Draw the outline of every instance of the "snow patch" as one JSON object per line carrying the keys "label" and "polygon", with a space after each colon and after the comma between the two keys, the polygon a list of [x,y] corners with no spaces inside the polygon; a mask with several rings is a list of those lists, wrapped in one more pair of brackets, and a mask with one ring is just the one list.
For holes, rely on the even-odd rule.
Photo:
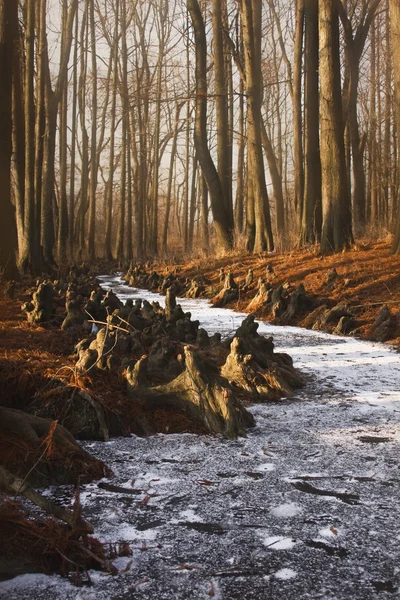
{"label": "snow patch", "polygon": [[271,472],[275,470],[276,470],[276,466],[272,463],[265,463],[257,466],[255,470],[261,472]]}
{"label": "snow patch", "polygon": [[294,578],[297,576],[297,572],[292,569],[288,568],[284,568],[277,571],[274,575],[274,577],[281,580],[289,580]]}
{"label": "snow patch", "polygon": [[267,536],[262,539],[264,546],[273,550],[288,550],[293,548],[298,542],[292,538],[288,537],[276,536]]}
{"label": "snow patch", "polygon": [[293,503],[287,503],[276,506],[270,510],[272,514],[277,517],[284,518],[293,517],[301,513],[303,509],[300,505]]}

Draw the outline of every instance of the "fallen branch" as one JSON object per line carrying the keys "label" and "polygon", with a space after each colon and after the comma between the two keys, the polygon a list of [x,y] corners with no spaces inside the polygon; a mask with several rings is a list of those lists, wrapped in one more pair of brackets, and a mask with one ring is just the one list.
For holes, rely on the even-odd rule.
{"label": "fallen branch", "polygon": [[0,488],[3,488],[6,492],[21,495],[32,501],[37,506],[47,513],[52,515],[66,523],[74,530],[77,526],[89,533],[93,533],[93,526],[81,518],[77,518],[73,513],[54,503],[45,497],[23,480],[9,472],[9,471],[0,465]]}

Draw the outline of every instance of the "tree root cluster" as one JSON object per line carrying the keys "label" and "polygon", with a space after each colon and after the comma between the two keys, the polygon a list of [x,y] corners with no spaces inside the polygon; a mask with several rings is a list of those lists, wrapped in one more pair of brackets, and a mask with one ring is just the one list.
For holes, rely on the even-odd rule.
{"label": "tree root cluster", "polygon": [[[220,288],[212,288],[209,280],[199,270],[193,279],[183,277],[178,266],[159,275],[152,265],[132,264],[124,277],[127,283],[135,287],[140,287],[162,293],[171,285],[180,296],[197,297],[202,296],[209,297],[214,306],[222,306],[239,302],[242,309],[246,300],[245,311],[281,325],[300,323],[302,327],[326,331],[339,335],[357,335],[364,332],[365,323],[362,316],[362,306],[348,306],[343,303],[336,304],[329,298],[334,290],[345,288],[349,285],[349,280],[339,274],[334,267],[328,272],[322,287],[327,296],[318,299],[306,291],[303,283],[293,287],[286,284],[273,286],[276,276],[272,265],[267,261],[265,269],[265,277],[261,277],[255,283],[253,270],[249,269],[244,279],[236,282],[232,270],[226,271],[222,266],[219,273]],[[389,306],[384,304],[375,322],[367,332],[368,339],[382,342],[400,338],[400,321],[399,314],[390,310]]]}
{"label": "tree root cluster", "polygon": [[0,527],[2,534],[0,538],[0,580],[10,578],[28,572],[36,572],[40,571],[48,574],[56,572],[70,577],[72,582],[77,585],[91,584],[88,571],[92,569],[103,570],[113,574],[118,572],[111,560],[117,556],[128,555],[132,553],[126,544],[119,547],[107,547],[95,538],[89,535],[91,529],[80,519],[79,495],[75,495],[74,512],[70,513],[71,521],[68,525],[60,522],[52,517],[43,517],[33,513],[25,506],[0,494]]}

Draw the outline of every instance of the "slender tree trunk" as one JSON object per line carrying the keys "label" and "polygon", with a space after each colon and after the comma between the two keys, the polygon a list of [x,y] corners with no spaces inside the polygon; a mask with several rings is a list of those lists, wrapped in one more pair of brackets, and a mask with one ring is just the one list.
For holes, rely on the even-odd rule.
{"label": "slender tree trunk", "polygon": [[[400,5],[397,0],[390,0],[391,39],[392,41],[392,52],[394,69],[395,89],[396,115],[397,135],[399,139],[400,125]],[[394,234],[394,238],[392,246],[392,252],[395,254],[400,254],[400,202],[398,208],[397,220],[395,224]]]}
{"label": "slender tree trunk", "polygon": [[94,0],[90,0],[89,13],[90,42],[91,52],[91,79],[92,84],[91,89],[92,93],[91,98],[91,153],[90,176],[89,199],[88,228],[88,238],[87,253],[89,260],[94,260],[95,256],[95,228],[96,222],[95,218],[96,212],[96,196],[98,172],[97,153],[97,114],[98,110],[97,101],[97,69],[95,20],[94,11]]}
{"label": "slender tree trunk", "polygon": [[378,225],[378,187],[377,164],[378,160],[377,155],[378,151],[377,136],[376,92],[376,37],[375,26],[373,26],[371,32],[371,57],[370,100],[370,149],[371,186],[370,192],[371,194],[371,206],[370,223],[371,227],[376,228]]}
{"label": "slender tree trunk", "polygon": [[123,113],[122,120],[121,168],[120,181],[120,210],[118,222],[115,254],[117,259],[121,261],[125,255],[125,236],[126,224],[125,220],[126,214],[126,193],[127,171],[127,140],[129,128],[129,123],[127,120],[129,113],[128,96],[127,73],[128,65],[126,31],[127,21],[126,0],[121,0],[121,39],[122,49],[121,56],[122,64],[121,71],[122,75],[121,88],[121,97]]}
{"label": "slender tree trunk", "polygon": [[235,213],[235,223],[237,233],[239,237],[243,232],[244,226],[244,182],[245,152],[245,141],[244,118],[244,86],[242,77],[240,81],[239,96],[238,132],[237,166],[236,190]]}
{"label": "slender tree trunk", "polygon": [[223,193],[223,201],[225,205],[225,211],[228,218],[227,227],[233,233],[232,185],[232,178],[230,158],[231,147],[230,140],[228,106],[228,85],[226,68],[224,36],[224,15],[226,19],[226,0],[212,0],[212,19],[214,54],[215,93],[217,141],[218,174],[221,181]]}
{"label": "slender tree trunk", "polygon": [[[61,93],[60,107],[59,112],[59,159],[60,165],[59,188],[59,213],[57,243],[57,250],[58,260],[60,264],[65,263],[67,256],[68,226],[68,211],[67,188],[67,135],[68,95],[68,85],[65,85]],[[65,31],[67,8],[66,0],[63,0],[63,6],[61,47],[65,46]]]}
{"label": "slender tree trunk", "polygon": [[25,45],[24,102],[25,128],[25,176],[24,225],[24,234],[20,258],[21,262],[21,269],[25,272],[37,270],[39,266],[38,261],[38,253],[36,250],[37,233],[35,225],[35,188],[34,184],[35,176],[35,139],[34,135],[35,119],[34,92],[34,70],[35,46],[34,42],[35,18],[35,4],[34,0],[26,0],[25,8],[26,14]]}
{"label": "slender tree trunk", "polygon": [[75,198],[76,148],[77,126],[77,113],[78,91],[78,46],[79,24],[79,18],[77,12],[75,26],[75,40],[73,60],[72,108],[71,123],[71,142],[70,165],[70,179],[69,202],[69,229],[68,233],[69,249],[69,257],[72,262],[74,258],[75,253],[74,248],[74,229],[75,207]]}
{"label": "slender tree trunk", "polygon": [[127,106],[126,113],[127,141],[127,155],[126,159],[127,169],[126,181],[127,189],[127,196],[126,200],[127,204],[127,218],[126,223],[127,227],[126,236],[126,260],[131,261],[133,257],[133,206],[132,183],[132,174],[131,151],[131,147],[132,143],[131,138],[131,130],[129,109]]}
{"label": "slender tree trunk", "polygon": [[19,33],[18,20],[18,12],[13,11],[11,18],[10,26],[15,33],[16,39],[14,43],[13,64],[12,115],[12,134],[13,156],[12,168],[13,176],[13,194],[15,202],[19,255],[20,259],[23,244],[24,228],[25,175],[25,138],[23,97],[22,84],[23,42]]}
{"label": "slender tree trunk", "polygon": [[112,261],[112,211],[113,207],[115,158],[115,139],[116,117],[116,105],[118,82],[118,51],[119,29],[119,0],[116,0],[115,7],[115,22],[113,46],[112,52],[113,72],[112,97],[111,102],[110,129],[109,158],[109,174],[107,190],[106,210],[105,233],[105,256],[108,261]]}
{"label": "slender tree trunk", "polygon": [[306,70],[305,77],[305,167],[304,196],[300,239],[302,244],[309,244],[320,240],[322,223],[321,184],[321,168],[319,138],[319,79],[318,74],[319,70],[318,13],[318,0],[305,0],[305,66]]}
{"label": "slender tree trunk", "polygon": [[79,96],[78,96],[81,133],[81,190],[80,211],[78,223],[79,254],[82,258],[86,244],[85,231],[85,218],[88,206],[88,188],[89,180],[88,176],[89,170],[89,139],[86,124],[86,91],[87,69],[87,63],[88,57],[86,41],[88,38],[88,18],[89,0],[86,0],[83,15],[80,34],[80,45],[81,51],[79,85]]}
{"label": "slender tree trunk", "polygon": [[165,0],[162,0],[159,10],[161,11],[161,25],[159,35],[157,71],[156,96],[156,112],[155,119],[154,142],[153,175],[151,193],[150,231],[149,242],[149,250],[152,256],[156,256],[158,252],[158,214],[159,208],[158,204],[159,188],[159,165],[160,143],[161,113],[161,102],[163,65],[163,61],[165,50],[165,25],[167,4]]}
{"label": "slender tree trunk", "polygon": [[200,177],[201,187],[201,231],[202,245],[203,251],[207,254],[209,251],[209,233],[208,210],[208,190],[205,178],[201,173]]}
{"label": "slender tree trunk", "polygon": [[188,250],[191,252],[193,249],[194,225],[195,220],[196,208],[197,193],[196,189],[197,171],[197,155],[195,150],[192,163],[192,179],[191,183],[190,206],[189,214],[188,235]]}
{"label": "slender tree trunk", "polygon": [[304,0],[296,0],[296,27],[294,57],[293,82],[292,102],[293,104],[293,113],[294,131],[293,135],[294,155],[295,198],[295,208],[299,218],[301,218],[302,212],[302,206],[304,195],[304,166],[303,143],[302,108],[302,56],[304,29]]}
{"label": "slender tree trunk", "polygon": [[280,171],[277,157],[272,146],[272,144],[267,132],[264,122],[262,120],[261,125],[261,133],[263,146],[267,160],[274,192],[275,200],[276,212],[275,216],[276,220],[276,231],[282,241],[285,231],[284,198],[281,172]]}
{"label": "slender tree trunk", "polygon": [[178,137],[180,112],[183,105],[182,103],[177,103],[175,113],[175,118],[174,131],[171,148],[170,163],[169,162],[168,178],[166,202],[166,208],[162,240],[162,252],[164,256],[167,252],[168,244],[168,234],[169,220],[171,208],[172,188],[174,169],[174,165],[176,158],[177,143]]}

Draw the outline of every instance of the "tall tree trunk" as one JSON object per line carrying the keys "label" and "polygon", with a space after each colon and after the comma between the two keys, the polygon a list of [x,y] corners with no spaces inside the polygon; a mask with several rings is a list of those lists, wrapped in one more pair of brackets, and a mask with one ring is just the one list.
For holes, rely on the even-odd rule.
{"label": "tall tree trunk", "polygon": [[196,210],[196,202],[197,198],[196,183],[198,173],[197,166],[197,155],[195,150],[192,162],[192,178],[191,185],[190,204],[189,213],[188,236],[188,250],[191,252],[193,249],[194,227]]}
{"label": "tall tree trunk", "polygon": [[0,98],[0,205],[1,209],[0,230],[0,269],[2,278],[7,280],[16,278],[18,274],[16,263],[16,257],[17,243],[15,213],[11,201],[11,165],[12,143],[12,77],[14,49],[17,38],[17,3],[13,0],[0,0],[0,79],[2,88]]}
{"label": "tall tree trunk", "polygon": [[91,89],[92,93],[91,98],[91,145],[90,176],[89,199],[88,228],[88,238],[87,253],[89,260],[94,260],[95,256],[95,228],[96,222],[95,218],[96,212],[96,198],[98,171],[97,152],[97,129],[98,125],[97,120],[97,70],[95,17],[94,14],[94,4],[95,0],[90,0],[89,15],[90,40],[91,56]]}
{"label": "tall tree trunk", "polygon": [[230,154],[231,149],[230,140],[228,106],[228,85],[226,68],[224,34],[223,30],[224,26],[224,15],[226,17],[226,0],[212,0],[212,20],[214,55],[215,93],[217,142],[218,174],[221,182],[223,193],[223,200],[225,207],[225,211],[228,218],[227,227],[233,236],[232,181]]}
{"label": "tall tree trunk", "polygon": [[294,56],[293,85],[292,97],[294,130],[293,129],[294,161],[295,193],[295,207],[298,216],[301,220],[303,197],[304,199],[304,166],[303,143],[302,110],[302,56],[304,29],[304,0],[296,0],[296,26]]}
{"label": "tall tree trunk", "polygon": [[86,124],[86,91],[87,69],[88,54],[87,49],[87,42],[89,30],[88,27],[88,18],[89,4],[90,0],[86,0],[84,8],[80,34],[80,46],[81,50],[79,84],[79,94],[78,98],[81,133],[81,182],[79,218],[77,223],[78,231],[78,237],[79,255],[82,259],[86,243],[85,232],[85,218],[88,206],[88,188],[89,180],[88,176],[89,170],[89,139]]}
{"label": "tall tree trunk", "polygon": [[162,239],[162,252],[165,256],[167,252],[168,244],[168,236],[169,220],[171,208],[172,188],[174,169],[174,165],[176,158],[177,143],[178,137],[180,112],[184,103],[177,103],[175,111],[175,118],[174,131],[171,148],[170,163],[169,162],[168,178],[166,202],[166,208]]}
{"label": "tall tree trunk", "polygon": [[322,192],[323,222],[320,248],[322,252],[338,251],[346,247],[352,240],[351,219],[344,144],[344,129],[341,90],[338,11],[335,0],[319,0],[320,80],[321,142]]}
{"label": "tall tree trunk", "polygon": [[263,160],[261,135],[261,5],[256,0],[241,0],[241,10],[243,30],[243,38],[245,58],[245,80],[247,99],[248,127],[248,176],[251,181],[254,209],[254,222],[255,226],[254,251],[259,252],[266,250],[272,251],[274,247],[268,198]]}
{"label": "tall tree trunk", "polygon": [[[397,136],[400,137],[400,5],[397,0],[390,0],[391,40],[392,38],[392,52],[394,69],[395,89],[396,115]],[[400,202],[398,206],[397,222],[395,223],[394,238],[392,246],[392,252],[395,254],[400,254]]]}
{"label": "tall tree trunk", "polygon": [[320,240],[322,221],[321,186],[321,169],[319,139],[319,64],[318,19],[318,0],[305,0],[305,127],[305,165],[304,196],[301,229],[301,244],[309,244]]}
{"label": "tall tree trunk", "polygon": [[25,137],[24,112],[22,82],[23,48],[23,41],[19,33],[18,22],[18,12],[13,11],[10,26],[16,34],[16,39],[14,45],[13,61],[12,112],[12,135],[13,157],[12,167],[13,179],[13,194],[15,202],[18,240],[19,257],[20,259],[23,242],[24,230],[24,212],[25,190]]}
{"label": "tall tree trunk", "polygon": [[25,156],[25,174],[24,225],[24,234],[20,257],[21,269],[25,272],[38,270],[39,260],[37,249],[38,233],[36,229],[35,216],[35,139],[34,135],[35,125],[34,87],[35,29],[35,0],[26,0],[25,8],[26,16],[25,39],[25,62],[24,87]]}
{"label": "tall tree trunk", "polygon": [[235,214],[235,225],[238,236],[239,236],[243,233],[244,223],[244,192],[245,188],[244,181],[245,155],[245,141],[244,118],[244,85],[242,76],[240,80],[239,97],[238,132],[237,166],[236,187]]}
{"label": "tall tree trunk", "polygon": [[105,256],[108,261],[112,261],[112,211],[113,207],[115,158],[115,139],[116,117],[116,105],[118,82],[118,51],[119,29],[119,0],[116,0],[115,7],[115,22],[113,44],[112,54],[113,70],[112,98],[111,103],[110,128],[109,157],[109,173],[107,189],[106,211],[105,232]]}
{"label": "tall tree trunk", "polygon": [[121,41],[122,47],[121,58],[122,62],[121,69],[122,77],[121,86],[121,99],[123,112],[122,121],[121,167],[120,184],[120,212],[118,222],[117,231],[116,248],[115,255],[118,260],[123,260],[125,253],[125,234],[126,224],[125,220],[126,212],[126,192],[127,170],[127,140],[129,128],[129,123],[127,119],[129,115],[128,92],[127,77],[128,64],[126,32],[127,20],[126,0],[121,0]]}
{"label": "tall tree trunk", "polygon": [[69,251],[69,257],[71,261],[74,259],[75,252],[74,245],[74,230],[75,208],[75,191],[76,167],[75,163],[76,159],[77,116],[78,90],[78,51],[79,19],[77,13],[75,25],[75,40],[73,60],[72,106],[71,125],[71,141],[70,164],[70,179],[69,202],[69,229],[68,233]]}
{"label": "tall tree trunk", "polygon": [[377,167],[378,157],[377,128],[376,97],[376,33],[374,25],[371,32],[371,54],[370,61],[371,65],[370,88],[370,158],[371,180],[370,190],[371,198],[370,226],[373,228],[378,228],[378,180]]}
{"label": "tall tree trunk", "polygon": [[161,102],[162,82],[163,68],[164,70],[163,60],[165,52],[165,25],[168,5],[166,0],[162,0],[159,9],[161,11],[160,20],[161,21],[159,34],[157,70],[156,97],[156,112],[155,119],[154,142],[153,171],[153,175],[151,191],[150,231],[149,240],[149,250],[152,256],[156,256],[158,252],[158,214],[159,208],[158,204],[159,188],[159,166],[161,115]]}
{"label": "tall tree trunk", "polygon": [[126,223],[127,227],[126,234],[126,260],[131,261],[133,257],[133,204],[132,181],[132,162],[131,147],[132,145],[131,134],[130,115],[128,107],[127,109],[126,116],[127,138],[127,155],[126,159],[127,169],[126,181],[127,189],[127,196],[126,200],[127,204],[127,216]]}
{"label": "tall tree trunk", "polygon": [[[359,17],[359,23],[356,31],[353,31],[353,25],[346,6],[341,1],[337,2],[344,33],[348,75],[345,79],[344,94],[345,119],[349,128],[353,170],[353,220],[355,233],[359,235],[365,230],[366,220],[366,183],[364,165],[364,159],[365,139],[360,134],[358,116],[358,93],[360,70],[360,63],[370,27],[379,4],[381,0],[372,0],[362,5]],[[350,168],[348,171],[350,181]]]}
{"label": "tall tree trunk", "polygon": [[[59,213],[57,243],[57,250],[58,260],[60,264],[65,263],[67,255],[68,225],[67,177],[67,135],[68,95],[68,82],[61,92],[61,96],[59,114],[59,169],[60,173],[59,180]],[[65,44],[65,31],[67,8],[66,0],[63,0],[62,30],[61,45],[63,48]]]}
{"label": "tall tree trunk", "polygon": [[197,0],[187,0],[187,5],[191,18],[194,31],[196,54],[196,101],[195,124],[195,144],[199,162],[206,180],[209,193],[217,240],[217,244],[220,250],[225,251],[231,249],[233,242],[231,232],[227,224],[229,222],[223,201],[223,189],[208,146],[207,138],[207,49],[205,27],[201,11]]}
{"label": "tall tree trunk", "polygon": [[275,213],[276,223],[276,231],[282,241],[285,231],[284,198],[281,172],[280,171],[277,157],[272,146],[272,144],[267,132],[264,121],[261,121],[261,130],[262,142],[268,164],[275,198],[275,205],[276,209]]}
{"label": "tall tree trunk", "polygon": [[209,233],[208,210],[208,190],[205,178],[201,173],[200,178],[200,182],[201,190],[200,189],[201,197],[201,230],[202,248],[206,255],[209,251]]}
{"label": "tall tree trunk", "polygon": [[[68,79],[68,66],[73,36],[73,27],[75,15],[77,10],[78,0],[71,0],[68,8],[65,12],[65,21],[63,25],[63,43],[60,50],[59,68],[54,89],[53,88],[46,32],[44,34],[42,48],[42,54],[45,92],[44,97],[45,129],[43,153],[42,190],[41,217],[41,235],[44,259],[48,265],[54,264],[53,251],[55,238],[54,221],[55,175],[56,136],[57,128],[57,115],[63,91],[67,85]],[[42,10],[46,12],[46,0],[40,0],[44,3]]]}

